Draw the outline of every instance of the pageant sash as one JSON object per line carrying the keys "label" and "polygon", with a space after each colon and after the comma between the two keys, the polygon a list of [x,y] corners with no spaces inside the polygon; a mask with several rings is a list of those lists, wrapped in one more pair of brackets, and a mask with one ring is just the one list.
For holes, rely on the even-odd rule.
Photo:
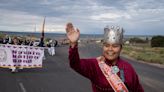
{"label": "pageant sash", "polygon": [[129,92],[125,85],[122,81],[117,74],[117,72],[120,70],[116,67],[118,66],[111,67],[113,66],[109,66],[103,61],[105,60],[104,57],[101,56],[97,58],[98,63],[101,70],[105,76],[111,86],[115,92]]}

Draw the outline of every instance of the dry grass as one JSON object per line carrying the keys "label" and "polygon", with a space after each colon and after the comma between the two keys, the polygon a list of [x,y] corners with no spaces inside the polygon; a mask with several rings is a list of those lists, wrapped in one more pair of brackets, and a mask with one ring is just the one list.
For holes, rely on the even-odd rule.
{"label": "dry grass", "polygon": [[155,63],[164,64],[164,48],[159,48],[155,47],[157,48],[152,48],[148,46],[132,46],[124,45],[123,47],[122,54],[125,54],[138,60],[141,60],[147,62]]}

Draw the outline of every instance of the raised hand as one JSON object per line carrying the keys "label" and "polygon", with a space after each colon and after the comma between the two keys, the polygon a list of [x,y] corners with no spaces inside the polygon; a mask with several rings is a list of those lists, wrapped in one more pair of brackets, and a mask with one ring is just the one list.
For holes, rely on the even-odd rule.
{"label": "raised hand", "polygon": [[76,29],[74,28],[72,23],[67,23],[66,28],[66,30],[67,36],[71,43],[77,43],[78,40],[80,35],[79,29]]}

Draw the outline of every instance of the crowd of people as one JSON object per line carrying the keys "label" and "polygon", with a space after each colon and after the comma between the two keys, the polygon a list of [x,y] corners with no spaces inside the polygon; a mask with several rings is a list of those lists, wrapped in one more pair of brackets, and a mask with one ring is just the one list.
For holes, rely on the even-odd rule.
{"label": "crowd of people", "polygon": [[[132,66],[128,62],[124,60],[120,57],[120,53],[122,49],[123,43],[123,29],[119,27],[113,27],[115,26],[110,27],[108,26],[104,28],[104,36],[102,50],[103,50],[99,57],[86,59],[80,59],[80,56],[78,52],[78,42],[80,35],[80,31],[79,29],[75,29],[72,23],[68,23],[66,26],[66,33],[68,40],[65,40],[70,42],[69,55],[70,67],[91,81],[93,92],[140,92],[144,92],[144,91],[139,81],[138,75],[137,74]],[[5,39],[0,39],[0,43],[3,44],[24,45],[33,46],[34,42],[35,41],[25,40],[23,41],[18,39],[17,37],[13,37],[12,40],[8,35]],[[44,43],[44,39],[42,36],[37,46],[42,47],[46,47],[48,48],[48,52],[51,56],[55,55],[55,48],[58,44],[59,43],[55,40],[50,39],[47,43]],[[16,72],[17,68],[16,67],[12,67],[12,72]],[[22,69],[21,66],[20,69]]]}
{"label": "crowd of people", "polygon": [[[38,47],[46,47],[48,51],[49,55],[54,56],[55,54],[55,48],[58,44],[58,41],[56,40],[52,40],[51,38],[48,42],[44,42],[43,38],[41,37],[39,41],[38,41],[36,45],[35,42],[35,41],[27,39],[22,40],[20,37],[15,37],[17,36],[11,37],[7,35],[3,38],[0,38],[0,44],[4,44],[19,45],[31,46]],[[16,67],[12,66],[14,67],[10,67],[12,73],[18,72],[18,69],[23,69],[23,67]],[[45,59],[45,56],[42,58]]]}
{"label": "crowd of people", "polygon": [[27,39],[23,40],[20,40],[19,37],[12,37],[11,39],[11,37],[7,35],[6,37],[0,39],[0,44],[15,44],[14,41],[15,40],[17,40],[17,45],[24,45],[33,46],[34,41],[31,41]]}
{"label": "crowd of people", "polygon": [[16,37],[18,36],[11,37],[8,35],[7,34],[4,38],[0,38],[0,44],[9,44],[24,45],[30,46],[45,47],[50,47],[50,43],[52,47],[53,45],[55,48],[58,44],[58,41],[57,40],[53,40],[51,39],[47,42],[46,42],[42,40],[44,38],[41,37],[37,43],[38,44],[35,44],[35,40],[25,39],[20,38],[22,37]]}

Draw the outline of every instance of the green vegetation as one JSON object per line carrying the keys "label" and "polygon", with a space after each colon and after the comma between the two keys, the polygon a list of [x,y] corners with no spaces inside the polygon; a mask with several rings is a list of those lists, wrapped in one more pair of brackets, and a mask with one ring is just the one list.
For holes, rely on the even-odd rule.
{"label": "green vegetation", "polygon": [[149,46],[136,46],[128,45],[124,45],[123,47],[122,54],[125,54],[138,60],[141,60],[147,62],[155,63],[164,64],[164,48],[160,47],[156,47],[152,48]]}
{"label": "green vegetation", "polygon": [[151,41],[151,46],[154,47],[164,47],[164,36],[154,36]]}
{"label": "green vegetation", "polygon": [[148,43],[148,38],[144,39],[139,38],[135,37],[133,38],[131,38],[129,39],[130,43]]}
{"label": "green vegetation", "polygon": [[0,38],[4,38],[6,36],[2,33],[0,33]]}

